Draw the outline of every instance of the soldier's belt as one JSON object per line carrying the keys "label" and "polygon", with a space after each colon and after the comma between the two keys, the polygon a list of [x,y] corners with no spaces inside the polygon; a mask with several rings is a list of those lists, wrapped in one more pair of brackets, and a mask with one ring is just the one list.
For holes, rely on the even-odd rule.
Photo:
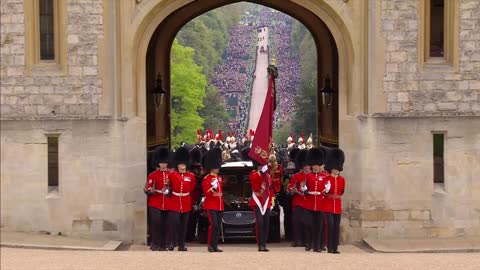
{"label": "soldier's belt", "polygon": [[332,195],[328,194],[327,193],[327,197],[330,198],[337,199],[341,199],[342,196],[341,195],[333,194]]}
{"label": "soldier's belt", "polygon": [[188,193],[182,193],[172,192],[173,195],[181,197],[187,196],[190,194]]}
{"label": "soldier's belt", "polygon": [[309,190],[308,195],[314,195],[315,196],[322,195],[322,192],[316,191],[310,191]]}

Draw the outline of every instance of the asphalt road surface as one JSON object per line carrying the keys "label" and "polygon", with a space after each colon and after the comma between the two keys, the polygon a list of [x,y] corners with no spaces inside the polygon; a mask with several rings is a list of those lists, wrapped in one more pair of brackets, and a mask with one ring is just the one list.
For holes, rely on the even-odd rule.
{"label": "asphalt road surface", "polygon": [[254,242],[243,244],[226,244],[219,246],[225,251],[221,253],[208,253],[206,247],[196,244],[189,244],[189,252],[151,252],[144,246],[130,246],[127,251],[75,251],[8,248],[1,248],[1,269],[55,270],[62,269],[173,269],[233,269],[273,269],[277,270],[288,269],[360,269],[364,270],[373,269],[391,270],[404,269],[447,269],[476,270],[480,269],[480,253],[442,253],[398,254],[372,253],[366,250],[350,245],[340,247],[341,254],[334,254],[307,252],[300,248],[290,248],[287,243],[269,244],[270,252],[266,253],[257,252]]}

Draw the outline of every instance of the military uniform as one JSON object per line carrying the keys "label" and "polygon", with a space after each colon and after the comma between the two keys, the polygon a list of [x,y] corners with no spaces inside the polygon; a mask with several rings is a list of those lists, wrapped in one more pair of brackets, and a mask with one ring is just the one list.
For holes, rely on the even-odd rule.
{"label": "military uniform", "polygon": [[[186,171],[182,173],[176,171],[170,174],[170,178],[172,193],[170,207],[170,223],[173,240],[172,242],[177,242],[179,251],[186,251],[185,241],[189,218],[190,213],[192,209],[192,203],[191,194],[195,190],[196,182],[195,176],[190,172]],[[188,164],[189,160],[189,155],[188,150],[182,147],[175,152],[175,160],[177,165],[182,164]]]}
{"label": "military uniform", "polygon": [[[162,251],[166,250],[167,246],[166,240],[168,232],[168,228],[167,224],[168,218],[170,198],[169,199],[170,183],[169,176],[170,172],[166,168],[162,170],[159,168],[148,175],[144,191],[147,195],[148,217],[149,222],[148,224],[150,237],[151,235],[150,247],[152,251]],[[152,158],[157,167],[159,163],[168,163],[169,155],[169,149],[161,147],[155,150]]]}
{"label": "military uniform", "polygon": [[223,190],[223,181],[220,175],[211,171],[220,168],[222,163],[222,152],[220,148],[212,148],[206,155],[204,165],[205,169],[210,173],[203,178],[202,185],[202,189],[205,196],[203,207],[203,209],[207,211],[208,219],[210,224],[208,228],[208,252],[223,252],[218,247],[218,240],[221,227],[221,220],[224,209]]}
{"label": "military uniform", "polygon": [[[322,248],[322,229],[324,224],[325,210],[325,206],[324,193],[326,189],[323,179],[328,176],[328,172],[324,171],[313,171],[307,179],[307,185],[306,208],[309,210],[312,222],[311,225],[311,232],[312,230],[311,239],[312,247],[315,252],[321,252]],[[310,166],[321,166],[325,164],[325,153],[323,149],[313,147],[308,151],[306,159]],[[309,250],[307,246],[305,250]]]}
{"label": "military uniform", "polygon": [[290,181],[287,191],[293,196],[292,203],[292,215],[293,235],[294,241],[292,246],[310,246],[310,222],[310,215],[308,215],[306,208],[306,198],[304,194],[302,189],[306,186],[307,176],[308,178],[308,172],[304,172],[303,169],[305,162],[307,150],[303,149],[298,151],[295,158],[296,167],[302,170],[299,173],[295,174]]}
{"label": "military uniform", "polygon": [[[342,203],[341,198],[345,190],[345,180],[341,175],[336,175],[332,174],[325,178],[324,182],[329,184],[329,188],[326,194],[326,208],[328,224],[328,253],[339,253],[338,249],[340,232],[340,225],[342,209]],[[344,154],[342,150],[336,148],[332,150],[330,164],[327,164],[327,168],[331,170],[334,169],[339,171],[339,172],[343,170]]]}
{"label": "military uniform", "polygon": [[268,173],[264,173],[260,171],[255,170],[250,173],[249,177],[253,193],[250,201],[249,205],[253,208],[256,220],[256,237],[259,251],[269,251],[266,248],[266,243],[269,230],[270,213],[270,209],[272,205],[273,195],[274,197],[271,178]]}

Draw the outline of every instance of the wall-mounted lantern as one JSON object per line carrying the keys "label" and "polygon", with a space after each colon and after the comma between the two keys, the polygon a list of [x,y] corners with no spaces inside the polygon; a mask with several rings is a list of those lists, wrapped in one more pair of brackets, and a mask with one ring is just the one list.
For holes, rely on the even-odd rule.
{"label": "wall-mounted lantern", "polygon": [[323,105],[332,106],[333,104],[334,96],[335,92],[333,88],[331,86],[331,82],[329,76],[327,75],[324,82],[324,87],[320,90],[321,100]]}

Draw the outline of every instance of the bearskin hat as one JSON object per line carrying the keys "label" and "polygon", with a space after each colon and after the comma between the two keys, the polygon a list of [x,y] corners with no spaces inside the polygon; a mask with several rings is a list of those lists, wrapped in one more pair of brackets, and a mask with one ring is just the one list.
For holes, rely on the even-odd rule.
{"label": "bearskin hat", "polygon": [[175,166],[177,166],[180,164],[184,164],[188,166],[189,165],[190,157],[189,152],[186,147],[181,147],[177,149],[174,156]]}
{"label": "bearskin hat", "polygon": [[163,146],[159,146],[154,150],[152,160],[154,166],[152,167],[157,167],[159,163],[168,163],[169,161],[169,152],[170,152],[168,148]]}
{"label": "bearskin hat", "polygon": [[327,161],[327,164],[326,169],[330,171],[333,169],[337,169],[338,171],[342,171],[343,169],[344,159],[345,161],[344,153],[341,149],[337,148],[332,148],[329,152],[329,157]]}
{"label": "bearskin hat", "polygon": [[296,157],[298,153],[301,150],[297,148],[294,148],[290,151],[289,156],[289,157],[291,161],[295,161],[296,159]]}
{"label": "bearskin hat", "polygon": [[295,161],[297,169],[301,169],[307,164],[306,162],[306,158],[308,150],[304,149],[300,149],[296,156],[296,161]]}
{"label": "bearskin hat", "polygon": [[308,150],[306,158],[307,163],[312,166],[315,165],[321,165],[325,164],[325,153],[323,149],[317,148],[312,148]]}
{"label": "bearskin hat", "polygon": [[208,151],[207,153],[204,160],[204,168],[207,173],[211,171],[213,169],[218,169],[221,167],[222,163],[222,151],[220,148],[216,147]]}
{"label": "bearskin hat", "polygon": [[196,147],[190,151],[190,164],[193,165],[201,165],[202,163],[202,154],[200,150],[200,148]]}

